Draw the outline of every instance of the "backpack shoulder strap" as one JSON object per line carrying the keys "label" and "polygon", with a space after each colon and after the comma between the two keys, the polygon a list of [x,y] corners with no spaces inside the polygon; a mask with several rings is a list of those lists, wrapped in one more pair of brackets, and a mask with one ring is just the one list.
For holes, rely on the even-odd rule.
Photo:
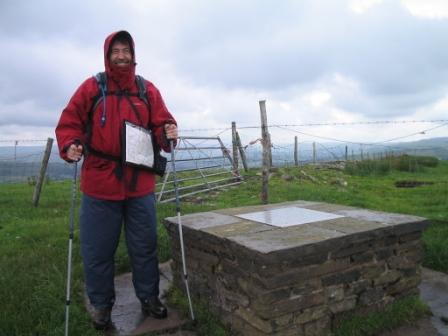
{"label": "backpack shoulder strap", "polygon": [[106,73],[104,72],[98,72],[94,77],[97,83],[98,87],[99,90],[97,94],[93,97],[91,107],[89,113],[89,117],[97,107],[101,101],[105,99],[105,97],[107,94],[107,80]]}
{"label": "backpack shoulder strap", "polygon": [[145,102],[147,106],[149,106],[149,102],[147,96],[147,91],[146,87],[145,80],[142,76],[138,75],[136,75],[136,82],[138,89],[138,98]]}
{"label": "backpack shoulder strap", "polygon": [[101,127],[104,127],[104,125],[106,121],[106,98],[105,100],[107,93],[107,80],[106,73],[104,72],[100,72],[95,75],[95,76],[98,86],[100,93],[96,96],[95,100],[92,105],[90,114],[89,118],[91,118],[93,113],[93,112],[101,101],[103,102],[103,112],[101,118]]}
{"label": "backpack shoulder strap", "polygon": [[104,96],[107,91],[107,80],[106,73],[104,72],[99,72],[94,76],[97,82],[98,86],[100,90]]}

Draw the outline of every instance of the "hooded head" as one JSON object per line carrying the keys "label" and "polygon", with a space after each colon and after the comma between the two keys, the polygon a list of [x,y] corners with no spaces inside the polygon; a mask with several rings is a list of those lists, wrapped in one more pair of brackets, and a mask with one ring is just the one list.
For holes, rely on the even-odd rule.
{"label": "hooded head", "polygon": [[104,53],[105,67],[108,78],[109,77],[117,83],[121,89],[131,89],[135,80],[135,46],[131,35],[126,31],[119,31],[111,34],[106,38],[104,46]]}

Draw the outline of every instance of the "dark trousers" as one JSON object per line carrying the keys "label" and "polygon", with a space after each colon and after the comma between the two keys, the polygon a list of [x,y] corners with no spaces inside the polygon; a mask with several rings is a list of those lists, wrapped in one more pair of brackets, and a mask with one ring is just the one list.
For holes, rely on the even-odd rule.
{"label": "dark trousers", "polygon": [[124,224],[125,236],[132,269],[134,288],[137,296],[141,301],[153,296],[159,296],[159,276],[157,252],[157,234],[155,197],[152,193],[146,196],[119,201],[113,201],[103,200],[83,195],[80,219],[80,228],[81,250],[83,261],[86,288],[88,296],[92,305],[97,308],[111,307],[115,301],[114,278],[114,257],[119,241],[122,225]]}

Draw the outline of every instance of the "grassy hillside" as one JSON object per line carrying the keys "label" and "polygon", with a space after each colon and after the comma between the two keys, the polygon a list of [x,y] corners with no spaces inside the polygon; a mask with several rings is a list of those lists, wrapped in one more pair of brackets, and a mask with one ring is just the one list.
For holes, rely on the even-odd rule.
{"label": "grassy hillside", "polygon": [[[64,326],[66,269],[68,238],[68,213],[71,195],[71,182],[53,182],[44,186],[39,207],[32,207],[31,200],[33,188],[25,184],[0,184],[0,300],[2,307],[0,311],[0,335],[62,335]],[[280,168],[273,172],[270,182],[270,203],[301,199],[344,204],[378,210],[418,215],[432,219],[433,224],[425,233],[425,265],[448,273],[448,162],[441,162],[438,166],[410,173],[393,171],[384,175],[359,176],[332,169],[302,168]],[[250,171],[245,177],[247,183],[229,190],[195,199],[192,203],[182,202],[182,214],[219,208],[259,204],[260,178],[256,171]],[[74,242],[71,317],[71,335],[95,335],[83,306],[81,261],[78,244],[79,233],[76,229]],[[167,237],[164,228],[159,225],[159,254],[162,262],[170,257]],[[121,272],[129,269],[125,246],[121,242],[117,256],[117,269]],[[175,215],[174,205],[158,205],[158,219]],[[416,188],[396,188],[395,183],[402,180],[428,182]]]}

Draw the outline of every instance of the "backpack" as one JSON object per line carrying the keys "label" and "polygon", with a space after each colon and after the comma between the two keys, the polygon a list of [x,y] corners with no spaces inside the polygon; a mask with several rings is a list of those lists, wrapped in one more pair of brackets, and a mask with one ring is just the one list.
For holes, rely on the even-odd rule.
{"label": "backpack", "polygon": [[[104,127],[106,120],[106,95],[113,95],[122,96],[126,98],[140,123],[144,126],[142,120],[140,113],[132,102],[129,96],[136,96],[146,104],[149,114],[151,114],[151,106],[148,98],[148,94],[145,83],[145,79],[139,75],[135,76],[136,83],[138,90],[137,94],[125,91],[107,91],[107,77],[105,72],[99,72],[94,77],[97,81],[99,92],[93,99],[91,107],[88,113],[88,121],[86,127],[87,143],[86,141],[87,152],[105,159],[121,163],[122,158],[98,151],[91,146],[92,128],[92,123],[93,113],[101,102],[103,103],[103,111],[101,117],[100,127]],[[155,167],[153,171],[159,176],[163,176],[166,168],[166,158],[161,155],[156,141],[153,141],[155,147],[154,151]],[[116,172],[117,177],[121,179],[122,170],[117,167]],[[133,174],[132,182],[134,190],[138,172],[137,174]]]}

